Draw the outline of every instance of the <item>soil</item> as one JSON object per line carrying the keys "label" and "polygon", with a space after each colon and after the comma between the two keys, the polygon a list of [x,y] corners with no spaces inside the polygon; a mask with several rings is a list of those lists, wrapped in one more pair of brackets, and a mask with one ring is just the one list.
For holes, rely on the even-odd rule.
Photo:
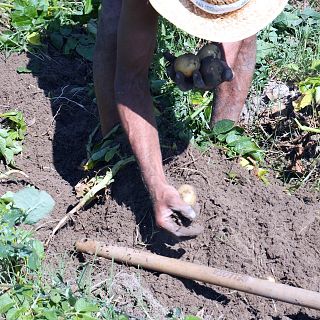
{"label": "soil", "polygon": [[[236,161],[227,160],[219,150],[215,149],[202,153],[194,147],[183,148],[178,145],[178,149],[164,148],[165,172],[170,182],[177,187],[184,183],[192,184],[197,189],[199,210],[198,220],[205,228],[204,233],[195,239],[179,241],[155,227],[150,200],[143,184],[136,164],[132,164],[120,172],[110,190],[90,207],[82,211],[66,226],[58,232],[47,251],[46,265],[49,272],[62,273],[66,281],[76,288],[76,276],[81,275],[81,286],[94,285],[94,294],[110,300],[121,310],[137,318],[162,319],[173,309],[209,319],[320,319],[319,312],[218,287],[113,263],[102,259],[75,253],[73,244],[76,240],[87,237],[111,244],[136,248],[163,255],[261,278],[272,277],[278,282],[320,292],[320,232],[320,214],[319,195],[303,190],[292,196],[271,174],[270,185],[266,186],[253,175],[240,167]],[[28,123],[28,130],[23,153],[17,158],[17,164],[30,178],[4,181],[0,186],[0,195],[9,189],[14,191],[27,184],[31,184],[50,193],[56,201],[54,212],[34,228],[37,238],[46,240],[54,226],[77,201],[73,187],[86,175],[79,167],[85,156],[85,149],[88,137],[98,122],[96,107],[87,93],[86,86],[91,67],[80,60],[51,55],[35,56],[22,54],[0,59],[1,81],[0,112],[15,109],[22,111]],[[20,66],[27,66],[34,71],[28,74],[17,74],[16,69]]]}

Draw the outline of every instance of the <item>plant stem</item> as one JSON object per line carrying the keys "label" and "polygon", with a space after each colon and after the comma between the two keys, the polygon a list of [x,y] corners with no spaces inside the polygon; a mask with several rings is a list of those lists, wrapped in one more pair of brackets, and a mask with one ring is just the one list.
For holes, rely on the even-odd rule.
{"label": "plant stem", "polygon": [[0,1],[0,7],[9,9],[13,9],[15,7],[13,5],[5,3],[1,3]]}
{"label": "plant stem", "polygon": [[320,134],[320,128],[314,128],[302,125],[301,124],[297,119],[294,119],[294,120],[298,126],[300,130],[312,133]]}

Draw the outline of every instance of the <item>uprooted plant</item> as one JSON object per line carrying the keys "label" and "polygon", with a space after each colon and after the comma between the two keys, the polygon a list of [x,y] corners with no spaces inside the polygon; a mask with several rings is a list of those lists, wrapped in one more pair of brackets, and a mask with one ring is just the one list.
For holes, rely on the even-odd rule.
{"label": "uprooted plant", "polygon": [[[61,229],[74,214],[94,200],[96,196],[99,192],[107,187],[113,182],[116,175],[123,167],[130,163],[135,161],[134,157],[130,155],[124,154],[121,151],[120,144],[116,143],[115,138],[115,134],[119,132],[119,125],[114,128],[103,138],[101,142],[94,144],[93,139],[100,126],[98,126],[89,137],[89,140],[87,144],[87,159],[83,167],[86,171],[94,169],[99,164],[103,163],[105,165],[91,178],[86,178],[76,186],[76,190],[77,194],[80,199],[77,205],[62,218],[53,230],[50,236],[46,242],[47,246],[53,237],[59,229]],[[100,172],[106,172],[103,174]]]}

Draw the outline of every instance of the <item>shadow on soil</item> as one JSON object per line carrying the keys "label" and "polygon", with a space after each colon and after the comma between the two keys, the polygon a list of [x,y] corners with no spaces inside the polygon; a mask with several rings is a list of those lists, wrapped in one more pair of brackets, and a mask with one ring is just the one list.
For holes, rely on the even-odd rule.
{"label": "shadow on soil", "polygon": [[[80,168],[81,164],[86,157],[86,146],[89,135],[97,125],[99,120],[96,106],[93,100],[93,92],[88,88],[88,84],[92,83],[92,65],[78,58],[68,58],[54,51],[50,51],[50,55],[44,54],[28,54],[29,61],[27,68],[32,70],[33,75],[38,78],[38,85],[51,100],[52,114],[54,121],[47,131],[48,136],[52,131],[53,141],[53,151],[54,166],[61,177],[74,187],[85,175]],[[174,250],[169,248],[179,240],[163,232],[159,232],[155,226],[150,198],[142,181],[137,164],[132,164],[119,173],[117,179],[112,188],[112,197],[119,205],[123,204],[135,214],[136,222],[139,227],[142,242],[149,244],[149,250],[155,253],[174,258],[179,258],[186,252],[182,249]],[[162,151],[164,160],[168,162],[175,156],[179,155],[187,146],[189,142],[175,141],[171,133],[176,131],[176,126],[182,125],[165,119],[160,119],[159,124],[161,140],[164,147]],[[181,280],[185,287],[194,292],[207,298],[227,304],[230,300],[225,296],[220,294],[209,287],[202,285],[190,280]],[[166,109],[166,113],[173,121],[175,116]],[[173,142],[178,143],[178,148],[171,149]],[[165,132],[160,128],[166,128]],[[160,111],[162,106],[159,106]]]}
{"label": "shadow on soil", "polygon": [[[314,320],[319,319],[314,317],[309,316],[302,312],[300,312],[296,314],[289,315],[285,316],[289,319],[296,320]],[[279,320],[283,319],[283,318],[279,316],[280,317],[274,317],[271,319],[275,320]]]}

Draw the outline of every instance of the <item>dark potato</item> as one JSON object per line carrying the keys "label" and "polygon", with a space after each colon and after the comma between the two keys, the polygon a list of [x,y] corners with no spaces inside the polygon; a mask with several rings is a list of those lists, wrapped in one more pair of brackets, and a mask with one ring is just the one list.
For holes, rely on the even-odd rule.
{"label": "dark potato", "polygon": [[204,81],[206,85],[213,88],[218,86],[223,80],[224,68],[220,60],[211,56],[205,58],[201,61],[201,65],[200,72]]}
{"label": "dark potato", "polygon": [[206,45],[200,49],[197,55],[199,57],[200,61],[209,56],[211,56],[214,58],[221,59],[222,55],[220,49],[217,45],[213,44],[208,44]]}
{"label": "dark potato", "polygon": [[200,62],[198,57],[196,55],[189,53],[177,57],[174,63],[174,68],[176,72],[180,72],[184,74],[187,77],[191,77],[194,71],[199,70],[200,66]]}

